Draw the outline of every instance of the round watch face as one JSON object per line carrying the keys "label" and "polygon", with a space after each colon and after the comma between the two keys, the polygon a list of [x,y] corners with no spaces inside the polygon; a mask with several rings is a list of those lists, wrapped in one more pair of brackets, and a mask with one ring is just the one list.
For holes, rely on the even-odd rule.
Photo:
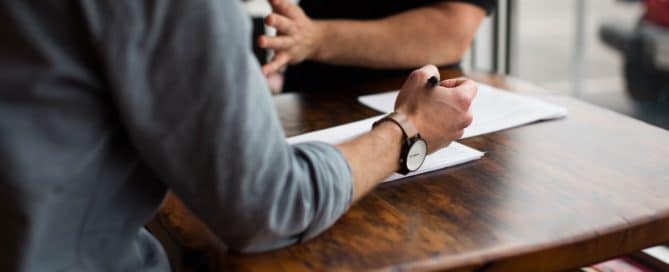
{"label": "round watch face", "polygon": [[418,169],[423,163],[425,159],[427,151],[427,146],[425,141],[421,139],[417,139],[411,146],[407,155],[406,162],[407,169],[410,171],[414,171]]}

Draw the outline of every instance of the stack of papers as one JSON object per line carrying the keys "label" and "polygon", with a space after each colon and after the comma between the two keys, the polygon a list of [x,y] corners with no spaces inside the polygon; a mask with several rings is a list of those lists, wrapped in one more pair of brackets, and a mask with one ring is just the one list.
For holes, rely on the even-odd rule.
{"label": "stack of papers", "polygon": [[[484,153],[477,150],[453,141],[449,146],[427,156],[423,164],[419,170],[410,173],[406,175],[394,174],[387,178],[386,182],[441,169],[447,167],[453,166],[471,161],[476,160],[482,157]],[[319,141],[334,144],[338,144],[362,134],[371,130],[372,124],[383,116],[374,117],[326,129],[316,131],[288,138],[288,142],[292,144],[311,141]]]}
{"label": "stack of papers", "polygon": [[[565,117],[568,113],[566,108],[547,103],[535,98],[514,94],[491,86],[479,83],[478,93],[472,104],[471,109],[474,119],[470,127],[466,128],[462,138],[470,137],[490,133],[539,121]],[[483,156],[483,152],[458,143],[454,141],[451,145],[427,156],[425,161],[420,169],[405,176],[394,174],[386,179],[386,182],[441,169],[479,159]],[[316,131],[288,138],[288,142],[292,144],[310,141],[319,141],[334,144],[338,144],[353,138],[370,130],[374,121],[380,119],[382,115],[326,129]],[[361,103],[382,112],[393,112],[397,91],[385,93],[358,97]]]}
{"label": "stack of papers", "polygon": [[[535,98],[519,95],[484,84],[478,83],[478,92],[470,108],[473,116],[473,123],[465,130],[462,138],[466,138],[490,133],[527,124],[538,121],[561,118],[567,115],[567,108],[554,105]],[[362,96],[358,98],[359,102],[381,112],[388,113],[394,111],[394,106],[398,91],[396,91],[379,94]]]}

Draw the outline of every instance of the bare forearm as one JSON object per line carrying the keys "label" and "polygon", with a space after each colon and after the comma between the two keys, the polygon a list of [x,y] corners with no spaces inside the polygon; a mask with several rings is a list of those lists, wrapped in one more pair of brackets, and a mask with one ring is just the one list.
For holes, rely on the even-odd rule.
{"label": "bare forearm", "polygon": [[383,180],[398,169],[401,145],[402,132],[398,126],[389,122],[382,122],[370,132],[363,135],[355,139],[339,145],[338,147],[344,155],[349,163],[353,176],[353,201],[356,201],[366,194]]}
{"label": "bare forearm", "polygon": [[382,19],[366,21],[346,20],[328,20],[314,21],[317,26],[323,32],[322,40],[313,56],[315,60],[328,63],[361,66],[376,68],[410,68],[423,65],[427,63],[444,64],[453,63],[459,61],[470,43],[478,26],[485,15],[484,11],[468,4],[458,3],[442,3],[434,5],[415,9]]}

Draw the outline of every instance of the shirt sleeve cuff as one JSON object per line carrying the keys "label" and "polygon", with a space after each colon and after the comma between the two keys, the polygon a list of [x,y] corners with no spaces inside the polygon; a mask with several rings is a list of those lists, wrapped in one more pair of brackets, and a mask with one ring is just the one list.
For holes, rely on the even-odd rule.
{"label": "shirt sleeve cuff", "polygon": [[311,162],[311,169],[312,180],[315,191],[314,201],[316,204],[314,217],[307,229],[302,234],[300,238],[301,242],[308,240],[316,236],[332,225],[347,211],[351,204],[353,191],[353,180],[351,170],[347,161],[339,149],[332,145],[319,142],[311,142],[293,145],[299,155],[307,158]]}

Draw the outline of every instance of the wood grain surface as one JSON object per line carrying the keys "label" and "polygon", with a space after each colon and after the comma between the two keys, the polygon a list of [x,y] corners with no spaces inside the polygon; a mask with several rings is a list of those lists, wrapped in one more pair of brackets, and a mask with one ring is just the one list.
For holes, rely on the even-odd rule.
{"label": "wood grain surface", "polygon": [[[482,160],[382,185],[354,206],[331,228],[311,241],[263,254],[241,255],[226,252],[225,247],[172,194],[149,226],[165,245],[176,271],[328,271],[401,270],[502,271],[553,271],[571,269],[669,241],[669,132],[570,98],[544,95],[530,84],[497,76],[476,75],[477,80],[539,96],[547,101],[567,107],[570,115],[565,119],[539,123],[463,140],[462,143],[486,152]],[[358,120],[378,113],[359,104],[355,99],[360,93],[397,88],[403,79],[396,78],[336,92],[309,94],[292,93],[275,96],[274,100],[287,136]],[[457,70],[442,70],[442,78],[460,76]]]}

